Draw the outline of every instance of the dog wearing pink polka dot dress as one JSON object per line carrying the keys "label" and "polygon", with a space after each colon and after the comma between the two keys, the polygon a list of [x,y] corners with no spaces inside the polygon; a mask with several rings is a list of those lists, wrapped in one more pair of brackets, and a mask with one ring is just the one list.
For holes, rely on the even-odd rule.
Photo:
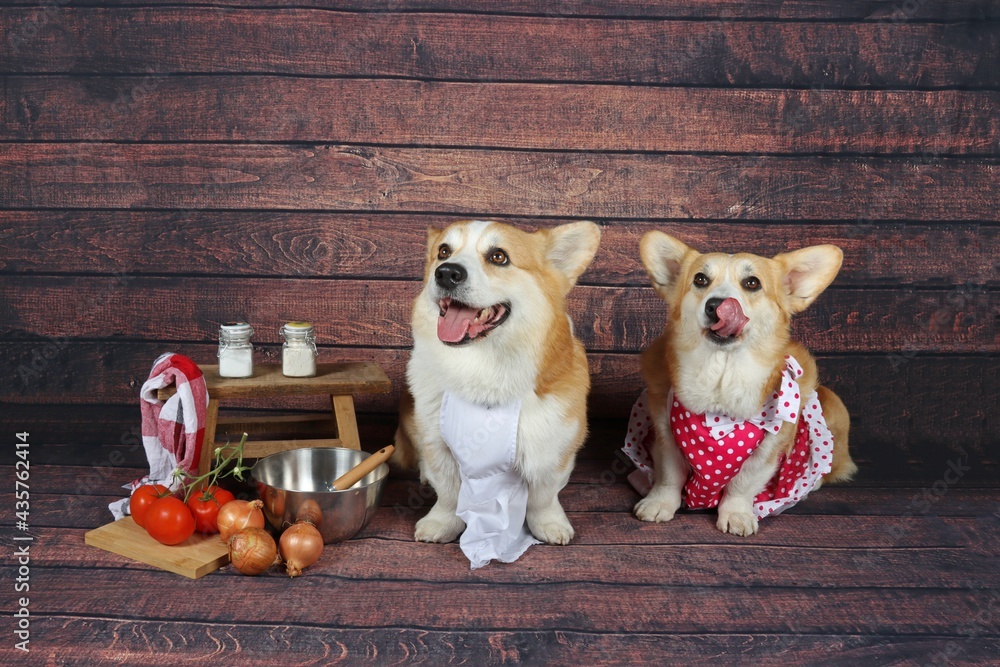
{"label": "dog wearing pink polka dot dress", "polygon": [[721,531],[747,537],[758,532],[759,520],[789,508],[823,483],[849,480],[857,470],[848,450],[849,413],[837,394],[819,384],[816,362],[806,348],[791,339],[790,317],[808,307],[831,283],[840,269],[844,253],[834,245],[813,246],[767,258],[751,254],[700,253],[668,234],[652,230],[641,239],[640,256],[656,290],[669,308],[664,331],[642,355],[642,373],[648,387],[635,406],[624,450],[638,466],[629,481],[645,494],[633,511],[643,521],[668,522],[682,505],[691,509],[718,508],[717,526]]}

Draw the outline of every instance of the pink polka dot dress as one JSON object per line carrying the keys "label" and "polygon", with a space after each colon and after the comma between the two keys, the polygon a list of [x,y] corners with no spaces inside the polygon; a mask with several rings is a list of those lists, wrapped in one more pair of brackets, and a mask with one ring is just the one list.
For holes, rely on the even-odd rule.
{"label": "pink polka dot dress", "polygon": [[[797,380],[804,373],[797,361],[788,356],[780,387],[763,406],[759,415],[745,421],[739,421],[723,414],[692,414],[671,391],[668,399],[670,406],[670,424],[675,441],[690,465],[691,471],[683,492],[684,505],[690,509],[706,509],[718,506],[726,486],[753,454],[768,433],[777,433],[785,422],[797,424],[795,443],[791,452],[781,460],[775,475],[755,500],[754,510],[758,519],[783,511],[807,495],[831,468],[833,441],[815,392],[803,399]],[[635,488],[645,496],[654,480],[651,452],[656,440],[645,390],[634,407],[623,449],[638,469],[628,478]]]}

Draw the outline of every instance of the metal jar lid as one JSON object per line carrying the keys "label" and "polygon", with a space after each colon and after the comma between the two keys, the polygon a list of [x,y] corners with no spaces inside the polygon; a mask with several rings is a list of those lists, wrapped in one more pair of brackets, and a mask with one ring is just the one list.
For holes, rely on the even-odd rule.
{"label": "metal jar lid", "polygon": [[313,327],[312,323],[303,321],[292,321],[285,324],[279,329],[279,333],[286,338],[303,339],[310,339],[313,335]]}
{"label": "metal jar lid", "polygon": [[228,322],[220,325],[220,332],[223,332],[231,336],[250,336],[255,332],[249,323],[243,322]]}
{"label": "metal jar lid", "polygon": [[284,329],[293,333],[300,331],[304,332],[313,329],[313,323],[302,321],[291,321],[293,322],[288,322],[284,325]]}

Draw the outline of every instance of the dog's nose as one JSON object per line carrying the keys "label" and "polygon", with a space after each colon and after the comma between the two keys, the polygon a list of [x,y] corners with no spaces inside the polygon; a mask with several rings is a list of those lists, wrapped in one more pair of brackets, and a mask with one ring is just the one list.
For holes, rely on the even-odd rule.
{"label": "dog's nose", "polygon": [[467,279],[467,271],[462,265],[455,263],[444,263],[435,270],[435,281],[443,289],[451,290],[457,287]]}
{"label": "dog's nose", "polygon": [[705,305],[705,312],[711,324],[713,324],[719,321],[719,317],[717,313],[718,306],[725,300],[721,298],[710,298]]}

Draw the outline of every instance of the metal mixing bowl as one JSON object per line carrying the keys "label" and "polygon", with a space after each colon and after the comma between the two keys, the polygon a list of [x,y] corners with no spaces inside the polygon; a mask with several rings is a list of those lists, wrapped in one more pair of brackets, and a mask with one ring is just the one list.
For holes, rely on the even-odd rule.
{"label": "metal mixing bowl", "polygon": [[383,463],[348,490],[333,491],[333,482],[370,455],[366,452],[344,448],[302,448],[277,453],[260,459],[254,466],[251,473],[264,507],[265,518],[279,533],[298,519],[309,520],[318,527],[326,544],[350,539],[367,525],[378,508],[389,471],[388,465]]}

